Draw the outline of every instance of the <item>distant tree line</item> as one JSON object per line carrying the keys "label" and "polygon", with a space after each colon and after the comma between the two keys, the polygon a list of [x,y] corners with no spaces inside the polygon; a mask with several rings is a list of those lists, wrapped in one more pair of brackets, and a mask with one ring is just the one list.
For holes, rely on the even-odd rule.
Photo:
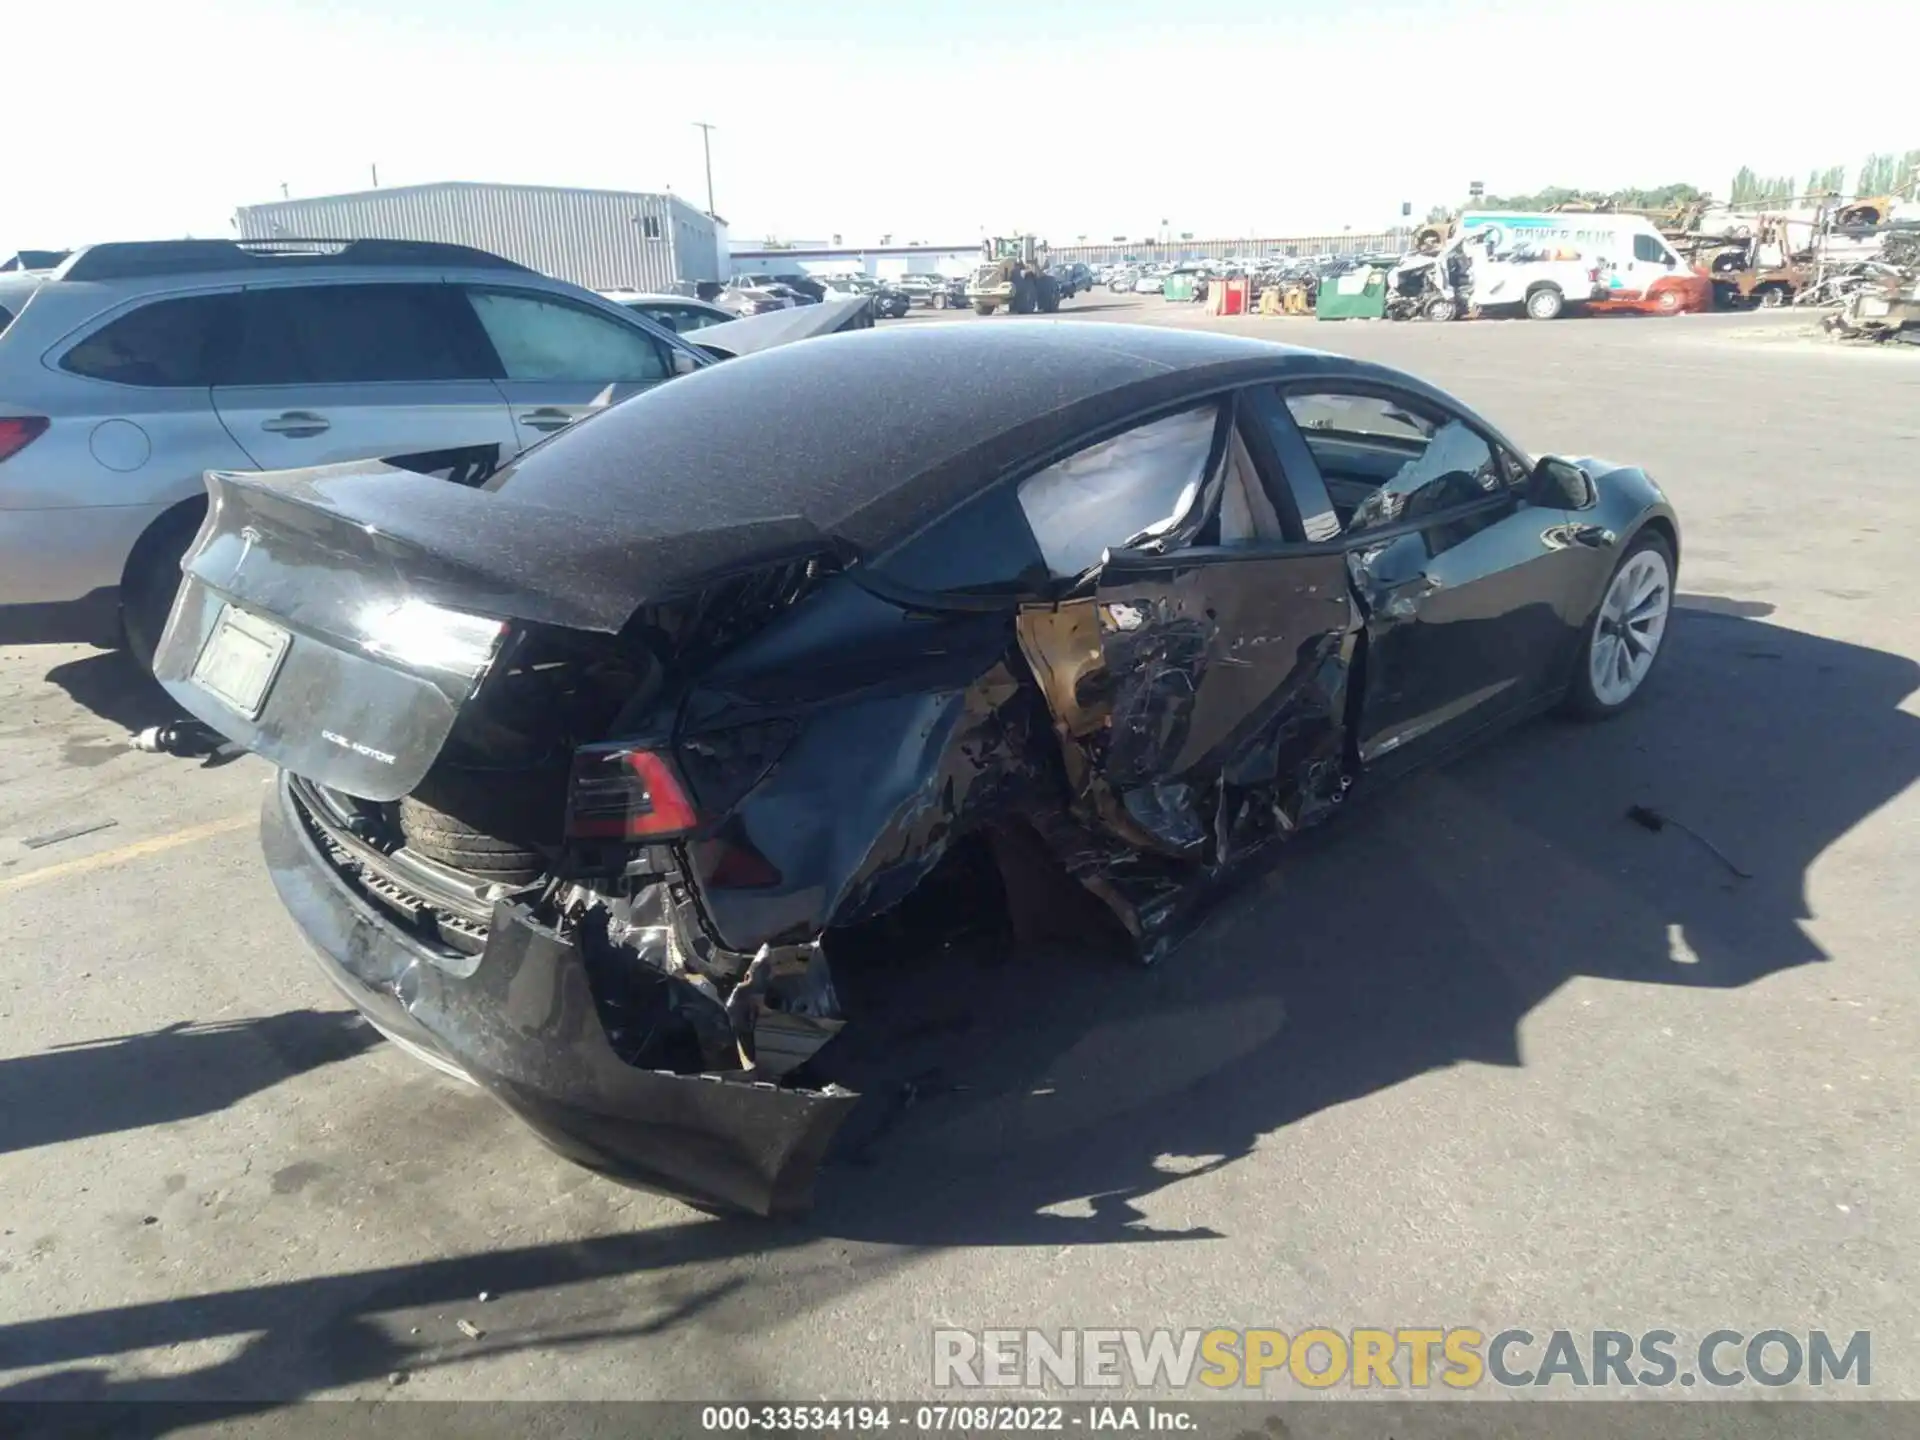
{"label": "distant tree line", "polygon": [[[1846,185],[1847,166],[1835,165],[1810,171],[1803,188],[1797,176],[1789,174],[1764,176],[1744,165],[1733,178],[1727,200],[1734,205],[1782,204],[1803,196],[1913,194],[1920,185],[1920,149],[1899,153],[1874,153],[1865,158],[1850,192]],[[1604,192],[1552,185],[1533,193],[1483,197],[1474,207],[1492,210],[1541,211],[1571,203],[1609,203],[1620,209],[1666,210],[1707,198],[1704,192],[1691,184],[1677,183],[1651,188],[1633,188]],[[1435,205],[1428,213],[1428,222],[1443,222],[1455,207]]]}

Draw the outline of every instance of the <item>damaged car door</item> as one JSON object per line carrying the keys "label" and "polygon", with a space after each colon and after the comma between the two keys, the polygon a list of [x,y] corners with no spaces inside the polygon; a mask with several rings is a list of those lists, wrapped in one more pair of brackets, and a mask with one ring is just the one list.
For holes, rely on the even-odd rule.
{"label": "damaged car door", "polygon": [[1559,691],[1583,617],[1565,612],[1569,596],[1579,594],[1591,554],[1570,542],[1569,513],[1528,494],[1529,466],[1481,424],[1435,400],[1386,385],[1301,380],[1281,390],[1284,414],[1269,411],[1293,502],[1318,535],[1337,536],[1366,625],[1359,665],[1362,693],[1352,739],[1362,768],[1386,771],[1436,756]]}
{"label": "damaged car door", "polygon": [[1022,617],[1022,640],[1071,750],[1099,747],[1076,786],[1110,831],[1164,853],[1215,864],[1249,843],[1307,821],[1339,792],[1347,657],[1358,620],[1339,555],[1301,552],[1296,521],[1277,505],[1243,417],[1231,400],[1169,415],[1072,455],[1024,481],[1019,499],[1054,577],[1093,576],[1092,596]]}

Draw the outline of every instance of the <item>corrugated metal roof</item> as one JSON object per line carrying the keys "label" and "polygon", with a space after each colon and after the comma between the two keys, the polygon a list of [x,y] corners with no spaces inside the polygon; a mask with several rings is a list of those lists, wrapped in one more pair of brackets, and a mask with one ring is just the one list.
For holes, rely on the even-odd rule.
{"label": "corrugated metal roof", "polygon": [[714,222],[673,195],[523,185],[446,182],[372,190],[241,207],[236,216],[241,238],[390,238],[446,241],[484,248],[550,275],[593,288],[667,289],[677,280],[720,279],[725,274]]}

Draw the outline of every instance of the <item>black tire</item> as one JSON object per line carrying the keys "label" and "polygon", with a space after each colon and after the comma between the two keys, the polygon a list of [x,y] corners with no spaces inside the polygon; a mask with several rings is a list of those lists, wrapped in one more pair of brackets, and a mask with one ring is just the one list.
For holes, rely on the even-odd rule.
{"label": "black tire", "polygon": [[120,590],[121,624],[127,650],[144,670],[151,672],[154,657],[181,582],[181,563],[204,518],[204,503],[163,515],[137,542],[126,565]]}
{"label": "black tire", "polygon": [[1057,286],[1048,280],[1042,279],[1036,282],[1036,308],[1043,313],[1057,313],[1060,307],[1061,294]]}
{"label": "black tire", "polygon": [[982,316],[990,316],[995,312],[996,306],[992,303],[981,301],[977,301],[972,304],[975,313]]}
{"label": "black tire", "polygon": [[1526,312],[1529,318],[1537,320],[1551,320],[1560,317],[1565,308],[1564,296],[1556,286],[1542,284],[1527,294],[1525,304]]}
{"label": "black tire", "polygon": [[1791,299],[1791,289],[1783,284],[1769,284],[1761,287],[1756,293],[1757,304],[1762,308],[1770,309],[1784,307]]}
{"label": "black tire", "polygon": [[540,843],[558,841],[564,818],[566,772],[551,768],[523,771],[482,771],[436,766],[413,792],[399,802],[399,821],[409,849],[480,879],[507,884],[526,884],[538,878],[547,867]]}
{"label": "black tire", "polygon": [[[1677,578],[1677,569],[1672,547],[1661,532],[1644,529],[1626,548],[1610,574],[1584,630],[1568,688],[1559,708],[1566,717],[1588,721],[1608,719],[1629,709],[1646,690],[1646,686],[1668,646],[1665,635],[1673,616],[1672,597]],[[1648,667],[1625,699],[1611,703],[1596,692],[1592,673],[1596,632],[1600,629],[1607,596],[1621,574],[1637,557],[1648,551],[1655,551],[1666,566],[1667,608],[1663,627]]]}

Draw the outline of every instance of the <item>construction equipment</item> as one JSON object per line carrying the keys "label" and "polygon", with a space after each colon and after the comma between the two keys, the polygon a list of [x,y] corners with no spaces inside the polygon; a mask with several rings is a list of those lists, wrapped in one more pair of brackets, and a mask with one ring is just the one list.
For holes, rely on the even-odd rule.
{"label": "construction equipment", "polygon": [[1048,269],[1048,246],[1032,234],[1010,237],[990,237],[983,242],[984,263],[976,268],[966,288],[966,298],[978,314],[989,315],[1003,307],[1016,314],[1057,312],[1060,302],[1060,285]]}

